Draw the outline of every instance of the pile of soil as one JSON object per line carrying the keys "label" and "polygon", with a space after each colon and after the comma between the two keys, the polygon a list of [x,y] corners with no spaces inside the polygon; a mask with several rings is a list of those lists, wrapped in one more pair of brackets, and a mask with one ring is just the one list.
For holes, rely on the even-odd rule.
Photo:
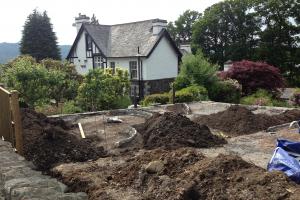
{"label": "pile of soil", "polygon": [[[245,161],[239,157],[232,155],[220,155],[215,158],[207,158],[193,149],[183,148],[173,150],[169,150],[157,149],[144,152],[140,152],[135,155],[125,155],[121,157],[107,158],[102,158],[94,162],[79,164],[67,164],[61,165],[53,169],[53,174],[63,182],[68,185],[72,192],[76,192],[83,191],[88,193],[90,199],[130,199],[137,200],[141,199],[148,200],[184,200],[219,199],[297,199],[300,194],[300,190],[299,186],[292,182],[281,172],[269,172]],[[155,173],[150,173],[145,170],[145,166],[154,161],[161,161],[163,164],[163,169]]]}
{"label": "pile of soil", "polygon": [[196,122],[200,124],[204,124],[212,128],[220,130],[225,132],[229,135],[234,136],[254,133],[263,130],[267,129],[269,127],[286,123],[296,120],[300,120],[300,110],[289,110],[277,115],[255,114],[248,109],[244,107],[240,106],[230,106],[227,110],[213,114],[205,116],[201,116],[194,120]]}
{"label": "pile of soil", "polygon": [[47,171],[55,165],[59,163],[78,162],[83,162],[92,159],[96,159],[105,156],[105,152],[103,147],[96,147],[90,144],[93,141],[83,139],[71,133],[72,126],[61,119],[57,118],[49,118],[42,114],[38,113],[31,109],[24,108],[21,109],[24,143],[24,157],[34,163],[39,170]]}
{"label": "pile of soil", "polygon": [[268,172],[265,170],[243,160],[239,156],[225,155],[222,154],[213,159],[205,159],[192,166],[183,173],[181,177],[186,179],[189,186],[185,188],[181,199],[187,200],[196,199],[271,199],[295,199],[299,198],[300,192],[299,186],[289,180],[288,177],[281,172]]}
{"label": "pile of soil", "polygon": [[[69,187],[70,191],[78,192],[83,191],[88,193],[90,199],[110,199],[133,199],[131,200],[148,199],[177,199],[174,197],[178,196],[177,184],[181,180],[176,180],[177,174],[182,174],[187,167],[196,163],[204,158],[202,154],[197,152],[193,149],[185,148],[180,148],[172,151],[160,149],[156,149],[148,151],[140,151],[135,154],[130,153],[115,157],[101,158],[94,162],[80,164],[66,164],[55,167],[52,171],[52,175],[59,179]],[[156,173],[148,173],[145,169],[148,164],[153,161],[159,161],[163,163],[163,169]]]}
{"label": "pile of soil", "polygon": [[225,139],[212,134],[209,129],[206,125],[200,125],[192,121],[188,118],[179,114],[171,112],[167,112],[163,114],[155,114],[150,118],[142,125],[136,127],[139,133],[142,135],[144,143],[144,148],[149,149],[159,148],[160,147],[168,149],[173,149],[181,147],[185,147],[206,148],[221,145],[226,143]]}

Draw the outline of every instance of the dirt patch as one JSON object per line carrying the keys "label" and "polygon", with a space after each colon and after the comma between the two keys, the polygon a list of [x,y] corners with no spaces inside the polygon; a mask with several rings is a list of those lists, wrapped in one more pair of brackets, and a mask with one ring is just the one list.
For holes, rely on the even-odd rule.
{"label": "dirt patch", "polygon": [[300,194],[300,188],[294,183],[288,180],[287,176],[280,172],[268,172],[263,169],[246,162],[239,157],[230,155],[222,155],[222,154],[213,159],[205,159],[193,165],[183,173],[181,177],[186,179],[189,186],[185,187],[182,197],[186,200],[197,199],[273,199],[297,199]]}
{"label": "dirt patch", "polygon": [[[186,167],[191,165],[204,158],[202,154],[198,153],[194,150],[185,148],[185,149],[180,148],[175,150],[170,151],[161,149],[157,149],[148,151],[140,151],[135,154],[126,154],[115,157],[102,158],[94,162],[82,164],[66,164],[58,166],[53,169],[53,174],[69,186],[72,191],[84,191],[88,193],[90,199],[124,199],[128,200],[137,199],[175,199],[178,194],[176,183],[181,181],[176,179],[176,177],[183,172]],[[145,169],[148,164],[153,161],[158,161],[163,163],[163,167],[161,171],[156,173],[147,173]]]}
{"label": "dirt patch", "polygon": [[205,116],[201,116],[195,119],[194,121],[200,124],[204,124],[212,128],[220,130],[225,132],[229,135],[234,136],[254,133],[259,131],[264,130],[271,126],[287,123],[296,120],[300,120],[300,110],[289,110],[277,115],[255,114],[251,112],[251,111],[244,107],[238,106],[232,106],[224,111],[209,115]]}
{"label": "dirt patch", "polygon": [[222,138],[212,134],[207,126],[198,124],[192,121],[186,117],[175,113],[167,112],[163,114],[155,114],[150,118],[142,125],[136,127],[139,133],[143,136],[144,146],[147,149],[152,149],[156,148],[161,147],[168,149],[173,149],[181,147],[185,147],[206,148],[221,145],[226,143],[226,140]]}
{"label": "dirt patch", "polygon": [[28,160],[32,161],[36,165],[39,170],[47,170],[51,168],[55,165],[59,163],[78,162],[83,162],[91,159],[95,159],[106,155],[102,147],[94,147],[91,143],[92,141],[88,139],[86,140],[81,139],[69,131],[72,126],[60,119],[54,119],[48,118],[44,115],[36,112],[34,110],[23,108],[25,109],[21,109],[23,130],[24,140],[24,157]]}
{"label": "dirt patch", "polygon": [[[290,181],[283,173],[277,172],[270,173],[243,160],[239,157],[231,155],[220,155],[215,158],[206,158],[200,153],[191,148],[182,148],[174,150],[166,150],[158,149],[146,151],[141,151],[136,154],[124,155],[119,157],[101,158],[97,161],[81,164],[66,164],[58,166],[53,169],[53,174],[70,187],[71,191],[84,191],[88,193],[90,199],[104,199],[115,200],[120,199],[129,200],[178,200],[223,199],[267,199],[297,199],[300,192],[300,187]],[[156,173],[150,173],[145,170],[146,166],[153,161],[163,162],[163,166],[162,170]]]}

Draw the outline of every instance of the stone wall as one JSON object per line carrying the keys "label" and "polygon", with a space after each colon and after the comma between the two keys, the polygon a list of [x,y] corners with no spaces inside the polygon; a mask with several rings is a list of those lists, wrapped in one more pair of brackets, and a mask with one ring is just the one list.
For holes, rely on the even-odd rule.
{"label": "stone wall", "polygon": [[87,195],[84,193],[65,193],[67,186],[61,183],[55,179],[45,175],[42,175],[41,172],[33,170],[33,165],[22,157],[15,153],[11,147],[10,143],[0,140],[0,200],[9,200],[32,199],[30,200],[36,199],[51,200],[55,199],[64,200],[83,200],[87,199]]}

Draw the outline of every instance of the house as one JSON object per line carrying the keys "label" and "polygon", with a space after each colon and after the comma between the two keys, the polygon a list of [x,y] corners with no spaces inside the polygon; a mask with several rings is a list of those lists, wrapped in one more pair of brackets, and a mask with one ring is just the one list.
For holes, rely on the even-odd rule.
{"label": "house", "polygon": [[117,67],[129,70],[131,85],[131,94],[133,94],[133,88],[136,88],[137,95],[141,97],[148,94],[164,92],[170,90],[170,84],[178,74],[178,67],[182,55],[172,39],[166,29],[167,24],[166,20],[156,19],[113,25],[101,25],[97,23],[91,23],[89,17],[80,14],[75,19],[75,25],[77,28],[77,36],[66,59],[75,64],[77,71],[81,74],[86,74],[90,69],[101,68],[112,68],[113,70]]}

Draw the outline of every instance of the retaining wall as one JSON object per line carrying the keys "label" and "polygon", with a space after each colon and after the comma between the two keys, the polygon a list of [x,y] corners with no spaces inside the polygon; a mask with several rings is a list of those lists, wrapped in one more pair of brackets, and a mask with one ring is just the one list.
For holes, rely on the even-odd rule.
{"label": "retaining wall", "polygon": [[15,153],[12,148],[10,143],[0,140],[0,200],[18,200],[22,199],[31,200],[73,200],[83,200],[87,199],[87,195],[84,193],[65,193],[67,186],[61,183],[55,179],[45,175],[42,175],[41,172],[32,169],[33,165],[22,157]]}

